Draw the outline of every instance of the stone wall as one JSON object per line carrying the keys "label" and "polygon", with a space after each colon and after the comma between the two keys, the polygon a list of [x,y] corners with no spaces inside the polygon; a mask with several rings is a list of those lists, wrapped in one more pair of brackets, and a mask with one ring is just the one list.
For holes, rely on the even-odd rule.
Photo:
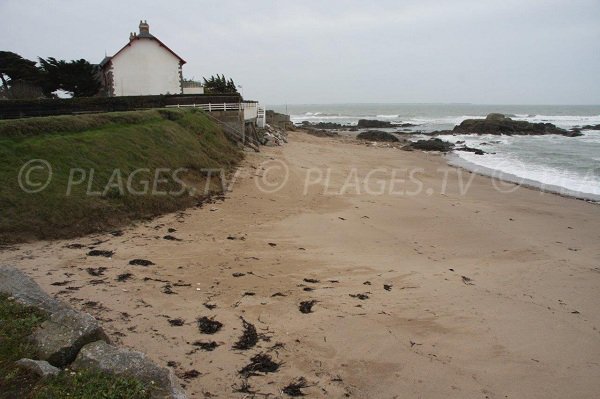
{"label": "stone wall", "polygon": [[266,124],[285,130],[289,130],[293,129],[293,125],[290,119],[289,115],[278,113],[272,110],[266,110]]}

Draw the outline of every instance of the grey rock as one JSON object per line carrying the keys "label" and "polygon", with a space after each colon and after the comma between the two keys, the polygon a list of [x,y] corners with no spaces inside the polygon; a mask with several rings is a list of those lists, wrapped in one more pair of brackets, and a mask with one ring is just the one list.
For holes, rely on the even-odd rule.
{"label": "grey rock", "polygon": [[67,305],[47,295],[28,275],[16,268],[8,266],[0,266],[0,293],[12,296],[18,302],[24,305],[37,307],[49,313],[52,313],[67,308]]}
{"label": "grey rock", "polygon": [[451,151],[454,146],[454,144],[444,141],[438,138],[434,138],[427,140],[419,140],[408,145],[406,149],[416,149],[424,151],[435,151],[446,152]]}
{"label": "grey rock", "polygon": [[391,122],[387,121],[374,120],[360,119],[357,124],[358,129],[359,128],[387,128],[394,127],[394,126]]}
{"label": "grey rock", "polygon": [[398,142],[400,141],[394,134],[383,131],[375,130],[369,130],[358,134],[357,137],[359,139],[372,141],[383,142]]}
{"label": "grey rock", "polygon": [[71,309],[63,309],[54,313],[36,329],[30,337],[31,342],[36,346],[38,357],[57,367],[64,367],[73,361],[82,347],[92,342],[102,340],[109,342],[108,338],[94,317],[86,313],[81,312],[77,312]]}
{"label": "grey rock", "polygon": [[570,137],[575,137],[582,134],[579,132],[570,132],[564,129],[557,127],[550,123],[532,123],[525,121],[517,121],[498,113],[491,113],[484,119],[466,119],[459,125],[454,127],[453,133],[468,134],[483,134],[506,135],[540,135],[553,134],[562,135]]}
{"label": "grey rock", "polygon": [[34,360],[26,358],[23,358],[14,363],[19,367],[30,371],[41,377],[53,376],[59,374],[61,370],[58,368],[51,365],[46,361],[40,360]]}
{"label": "grey rock", "polygon": [[101,341],[87,344],[82,348],[74,363],[70,366],[75,370],[90,369],[98,370],[120,376],[124,376],[134,378],[142,382],[152,384],[154,388],[152,395],[152,399],[185,399],[186,397],[176,379],[172,371],[165,368],[160,367],[146,357],[144,353],[139,352],[116,347]]}

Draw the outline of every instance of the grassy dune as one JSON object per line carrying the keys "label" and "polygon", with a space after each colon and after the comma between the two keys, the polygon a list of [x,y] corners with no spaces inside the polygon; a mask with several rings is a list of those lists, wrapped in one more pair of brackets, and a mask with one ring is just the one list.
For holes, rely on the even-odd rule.
{"label": "grassy dune", "polygon": [[[69,237],[122,226],[131,221],[142,219],[194,205],[205,193],[207,169],[222,169],[230,172],[242,157],[241,151],[225,138],[221,128],[197,110],[159,110],[149,111],[37,118],[0,121],[0,239],[0,243],[10,243],[32,239],[43,239]],[[19,183],[29,190],[41,187],[29,185],[47,182],[48,170],[34,169],[28,174],[20,169],[29,161],[35,159],[43,160],[52,167],[52,178],[45,189],[34,193],[26,193]],[[210,193],[219,192],[222,186],[214,176],[209,183]]]}

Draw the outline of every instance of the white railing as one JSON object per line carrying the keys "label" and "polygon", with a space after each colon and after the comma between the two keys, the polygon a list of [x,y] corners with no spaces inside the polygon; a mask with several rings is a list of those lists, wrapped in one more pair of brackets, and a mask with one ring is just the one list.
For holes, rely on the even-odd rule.
{"label": "white railing", "polygon": [[238,111],[244,109],[244,103],[210,103],[206,104],[186,104],[168,105],[165,107],[180,108],[199,108],[205,111],[211,112],[216,111]]}
{"label": "white railing", "polygon": [[[244,102],[240,103],[219,103],[197,104],[187,104],[167,105],[167,107],[176,108],[199,108],[203,110],[208,112],[225,111],[243,111],[244,115],[244,120],[248,121],[253,120],[258,118],[259,109],[258,103],[252,102]],[[263,113],[264,115],[264,108]]]}

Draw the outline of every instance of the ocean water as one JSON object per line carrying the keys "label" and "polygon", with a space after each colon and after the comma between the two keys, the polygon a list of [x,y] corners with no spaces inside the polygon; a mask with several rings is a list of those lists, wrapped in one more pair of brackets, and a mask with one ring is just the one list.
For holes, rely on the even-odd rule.
{"label": "ocean water", "polygon": [[[489,154],[481,155],[465,152],[455,152],[449,158],[451,163],[475,171],[565,194],[596,201],[600,201],[600,130],[584,130],[582,137],[566,137],[553,135],[539,136],[447,135],[440,138],[451,142],[464,141],[467,146],[482,149]],[[566,129],[588,125],[600,124],[600,106],[520,105],[427,104],[345,104],[307,105],[269,106],[276,111],[290,114],[293,122],[332,122],[355,125],[359,119],[375,119],[401,123],[412,123],[418,126],[403,129],[408,133],[414,133],[451,129],[465,119],[485,117],[488,113],[497,112],[510,116],[514,119],[532,122],[549,122]]]}

